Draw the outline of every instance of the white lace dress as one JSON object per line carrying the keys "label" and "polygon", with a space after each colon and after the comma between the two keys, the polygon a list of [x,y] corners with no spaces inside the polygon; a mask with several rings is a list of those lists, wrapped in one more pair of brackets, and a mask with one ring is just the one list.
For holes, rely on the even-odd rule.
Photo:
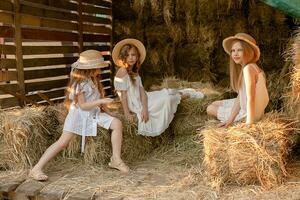
{"label": "white lace dress", "polygon": [[[77,134],[82,136],[81,152],[85,151],[84,150],[85,142],[85,136],[97,136],[97,125],[98,125],[108,130],[110,126],[113,119],[113,117],[104,112],[101,112],[99,106],[91,110],[82,110],[79,105],[72,101],[69,110],[68,114],[65,120],[63,131],[72,133]],[[85,101],[88,102],[94,101],[100,98],[100,94],[97,88],[90,79],[89,81],[84,81],[78,84],[73,84],[72,91],[69,96],[70,100],[74,100],[75,95],[81,93],[85,96]]]}
{"label": "white lace dress", "polygon": [[164,132],[169,126],[174,117],[175,112],[177,111],[177,107],[180,102],[181,98],[178,92],[174,93],[172,90],[172,92],[167,89],[163,89],[159,91],[146,92],[148,99],[148,103],[149,121],[146,123],[141,121],[142,103],[140,97],[140,91],[139,87],[143,87],[140,77],[138,75],[136,78],[135,84],[132,83],[128,74],[126,74],[123,78],[115,77],[114,82],[114,86],[117,91],[127,91],[128,106],[130,111],[136,113],[138,120],[138,133],[145,136],[157,136]]}
{"label": "white lace dress", "polygon": [[[269,101],[268,91],[267,90],[265,77],[263,72],[258,73],[258,78],[256,83],[255,106],[255,112],[254,119],[255,121],[259,121],[263,116],[264,115],[264,111]],[[234,121],[239,121],[247,117],[247,100],[245,84],[244,80],[243,79],[241,89],[239,90],[240,98],[240,110]],[[225,99],[227,100],[223,100],[223,105],[219,107],[217,114],[217,118],[222,122],[225,122],[230,116],[232,108],[234,104],[235,99]]]}

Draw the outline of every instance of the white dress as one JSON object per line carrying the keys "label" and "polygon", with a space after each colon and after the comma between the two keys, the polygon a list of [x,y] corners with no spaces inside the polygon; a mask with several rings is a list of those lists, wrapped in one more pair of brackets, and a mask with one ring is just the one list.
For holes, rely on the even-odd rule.
{"label": "white dress", "polygon": [[[255,121],[259,121],[263,116],[264,115],[264,111],[269,101],[268,91],[267,90],[265,77],[263,72],[258,73],[258,78],[256,83],[255,98],[255,112],[254,119]],[[242,85],[239,91],[240,97],[240,110],[234,121],[239,121],[247,117],[247,100],[245,82],[243,78]],[[221,122],[225,122],[230,116],[232,108],[234,104],[235,99],[225,99],[227,100],[223,100],[223,105],[219,107],[218,111],[217,112],[217,117]]]}
{"label": "white dress", "polygon": [[140,91],[139,87],[143,87],[141,80],[138,75],[135,80],[135,84],[132,83],[128,74],[126,74],[123,78],[115,77],[114,82],[114,86],[117,91],[127,90],[128,107],[130,111],[136,113],[138,120],[138,134],[146,136],[157,136],[164,132],[169,126],[174,117],[175,112],[177,111],[177,107],[180,102],[181,98],[178,92],[174,93],[174,92],[167,89],[163,89],[159,91],[146,92],[148,99],[148,103],[149,121],[146,123],[141,121],[142,103],[140,97]]}
{"label": "white dress", "polygon": [[[74,133],[82,136],[81,152],[84,152],[85,136],[97,136],[97,124],[105,129],[109,129],[110,126],[113,119],[113,117],[102,111],[98,106],[93,109],[89,110],[82,110],[79,105],[72,101],[69,110],[68,114],[65,120],[63,131]],[[70,100],[74,100],[75,96],[80,93],[83,93],[86,102],[94,101],[100,98],[100,94],[97,88],[90,79],[89,81],[84,81],[78,84],[74,84],[72,87],[72,91],[69,95]]]}

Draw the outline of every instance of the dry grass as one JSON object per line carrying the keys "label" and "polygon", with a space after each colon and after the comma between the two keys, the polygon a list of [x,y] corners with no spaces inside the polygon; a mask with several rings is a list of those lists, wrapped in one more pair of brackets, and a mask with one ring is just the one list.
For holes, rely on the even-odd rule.
{"label": "dry grass", "polygon": [[227,129],[211,127],[203,130],[204,140],[204,148],[205,154],[204,163],[207,168],[213,186],[219,188],[225,184],[230,182],[234,182],[240,185],[253,184],[258,182],[265,188],[269,189],[280,184],[287,175],[286,168],[287,157],[291,149],[294,138],[293,132],[294,130],[292,122],[275,113],[269,113],[264,118],[264,119],[251,127],[242,127],[240,124]]}

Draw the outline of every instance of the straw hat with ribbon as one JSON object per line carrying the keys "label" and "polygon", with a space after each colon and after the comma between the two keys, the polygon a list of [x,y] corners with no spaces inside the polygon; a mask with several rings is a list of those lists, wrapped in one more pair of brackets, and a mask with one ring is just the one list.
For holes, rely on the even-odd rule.
{"label": "straw hat with ribbon", "polygon": [[79,58],[76,62],[71,65],[72,68],[77,69],[93,69],[107,67],[108,65],[109,64],[105,62],[103,57],[99,51],[95,50],[88,50],[81,52]]}
{"label": "straw hat with ribbon", "polygon": [[122,40],[116,44],[112,52],[112,58],[115,64],[120,67],[125,67],[125,66],[121,58],[119,57],[121,49],[125,46],[123,45],[125,45],[129,44],[135,46],[139,52],[140,56],[139,60],[141,65],[144,61],[146,56],[146,51],[145,47],[142,42],[136,39],[129,38],[127,39]]}
{"label": "straw hat with ribbon", "polygon": [[226,53],[230,55],[231,54],[231,50],[232,44],[235,40],[240,40],[245,42],[249,44],[252,48],[254,52],[254,61],[257,62],[260,56],[260,50],[254,38],[248,34],[244,33],[237,33],[236,35],[228,37],[223,40],[223,47]]}

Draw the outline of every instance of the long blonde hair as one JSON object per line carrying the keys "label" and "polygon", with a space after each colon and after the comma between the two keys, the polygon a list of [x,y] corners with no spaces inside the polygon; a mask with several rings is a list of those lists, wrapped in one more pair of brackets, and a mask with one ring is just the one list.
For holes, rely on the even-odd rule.
{"label": "long blonde hair", "polygon": [[[73,69],[70,74],[70,79],[67,85],[65,92],[66,97],[64,103],[68,110],[71,103],[71,101],[69,97],[70,93],[73,92],[77,85],[84,81],[89,80],[91,80],[97,88],[102,98],[105,96],[104,92],[103,87],[100,81],[100,77],[98,76],[94,76],[94,74],[97,69]],[[77,98],[75,97],[74,101],[77,103]]]}
{"label": "long blonde hair", "polygon": [[[242,80],[242,65],[238,64],[236,64],[232,58],[231,54],[230,57],[230,84],[232,89],[236,92],[240,89]],[[241,40],[234,40],[232,43],[232,47],[235,42],[240,42],[243,49],[243,60],[244,64],[255,63],[255,56],[254,51],[250,45],[248,43]]]}
{"label": "long blonde hair", "polygon": [[128,65],[124,62],[126,62],[126,58],[128,57],[128,53],[133,47],[136,50],[137,54],[137,61],[132,68],[129,69],[127,66],[126,69],[132,83],[135,83],[135,77],[138,76],[138,73],[141,65],[140,60],[140,52],[139,52],[137,47],[131,44],[127,44],[123,46],[120,51],[119,57],[123,62],[125,66]]}

